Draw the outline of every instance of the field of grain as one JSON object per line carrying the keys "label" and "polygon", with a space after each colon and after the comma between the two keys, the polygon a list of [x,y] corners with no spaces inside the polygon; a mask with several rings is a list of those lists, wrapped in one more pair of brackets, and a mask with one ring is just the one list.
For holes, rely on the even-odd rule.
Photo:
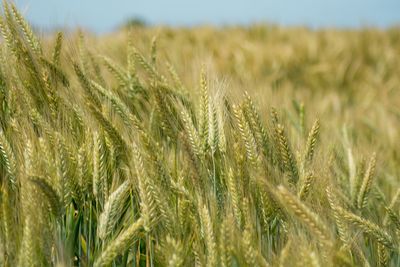
{"label": "field of grain", "polygon": [[260,25],[245,27],[196,27],[192,28],[134,27],[99,36],[83,31],[49,34],[36,34],[14,6],[4,1],[0,24],[0,258],[0,266],[291,266],[400,266],[400,29],[318,30]]}

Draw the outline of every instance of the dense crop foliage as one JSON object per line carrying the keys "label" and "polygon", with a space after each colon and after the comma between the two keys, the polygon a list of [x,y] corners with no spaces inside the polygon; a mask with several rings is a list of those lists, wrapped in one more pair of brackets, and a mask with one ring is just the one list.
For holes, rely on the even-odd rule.
{"label": "dense crop foliage", "polygon": [[399,266],[400,216],[400,144],[400,30],[320,31],[259,26],[217,29],[206,28],[178,29],[131,28],[108,36],[96,37],[81,33],[64,38],[63,33],[39,38],[14,6],[4,2],[0,25],[1,34],[0,59],[0,266]]}

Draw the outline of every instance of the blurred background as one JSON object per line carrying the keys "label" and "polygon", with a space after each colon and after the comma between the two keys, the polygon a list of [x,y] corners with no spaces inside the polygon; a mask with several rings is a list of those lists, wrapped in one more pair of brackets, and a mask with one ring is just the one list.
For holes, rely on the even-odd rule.
{"label": "blurred background", "polygon": [[32,24],[43,30],[53,30],[59,28],[73,28],[78,26],[97,33],[104,33],[112,31],[129,22],[154,25],[185,26],[192,26],[206,24],[221,26],[228,25],[246,25],[263,22],[287,26],[299,25],[313,28],[349,28],[372,27],[386,28],[400,24],[400,0],[394,0],[282,0],[278,1],[268,0],[219,0],[187,1],[183,0],[153,1],[115,0],[111,1],[103,0],[15,0],[16,4]]}

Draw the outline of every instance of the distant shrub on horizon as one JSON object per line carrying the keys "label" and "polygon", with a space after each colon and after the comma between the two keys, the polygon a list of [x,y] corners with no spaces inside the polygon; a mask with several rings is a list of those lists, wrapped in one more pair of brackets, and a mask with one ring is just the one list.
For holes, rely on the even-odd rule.
{"label": "distant shrub on horizon", "polygon": [[123,22],[119,28],[122,29],[126,29],[138,27],[147,27],[148,25],[148,24],[145,19],[138,17],[131,17]]}

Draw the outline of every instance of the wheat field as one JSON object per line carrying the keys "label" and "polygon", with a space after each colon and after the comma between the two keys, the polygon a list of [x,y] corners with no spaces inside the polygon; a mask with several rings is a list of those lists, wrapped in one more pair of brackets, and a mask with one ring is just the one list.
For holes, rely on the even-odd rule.
{"label": "wheat field", "polygon": [[318,30],[272,26],[171,28],[165,27],[133,27],[98,36],[82,31],[37,34],[14,6],[4,1],[0,23],[1,38],[0,49],[0,266],[326,266],[400,266],[400,29]]}

